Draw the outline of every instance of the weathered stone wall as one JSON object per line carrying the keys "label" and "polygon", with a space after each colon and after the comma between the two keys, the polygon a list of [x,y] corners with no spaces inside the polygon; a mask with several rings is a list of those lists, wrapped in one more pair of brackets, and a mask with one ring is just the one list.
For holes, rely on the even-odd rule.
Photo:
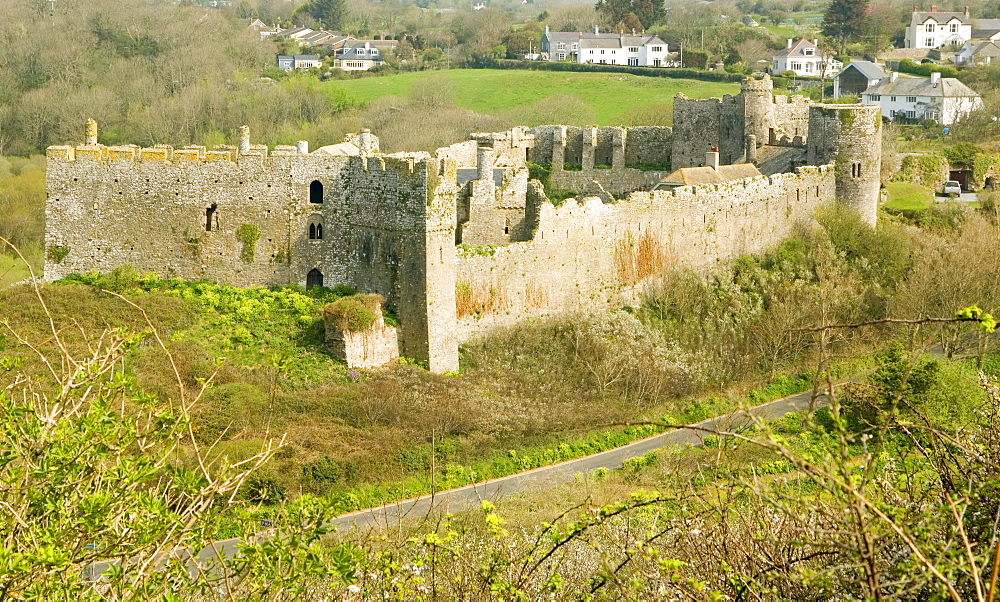
{"label": "weathered stone wall", "polygon": [[[529,160],[551,165],[550,183],[553,188],[582,192],[595,180],[610,194],[620,196],[632,191],[651,188],[670,172],[669,158],[672,129],[665,127],[622,128],[618,127],[586,128],[562,126],[542,126],[532,129],[536,144],[528,153]],[[638,165],[643,169],[637,169],[629,165]],[[650,169],[661,164],[662,169]]]}
{"label": "weathered stone wall", "polygon": [[761,79],[747,78],[742,82],[740,95],[706,99],[690,99],[680,93],[674,100],[674,132],[672,148],[672,165],[673,169],[704,165],[706,152],[713,146],[719,147],[721,164],[730,164],[753,160],[747,153],[748,136],[754,136],[755,148],[769,143],[789,146],[793,144],[793,138],[798,137],[796,144],[803,145],[808,133],[810,99],[800,96],[773,95],[773,82],[766,76]]}
{"label": "weathered stone wall", "polygon": [[846,105],[833,104],[813,106],[809,111],[809,136],[807,146],[807,161],[811,164],[832,162],[835,166],[836,178],[836,196],[840,202],[857,211],[867,223],[874,227],[877,220],[881,166],[881,137],[882,133],[881,110],[877,105]]}
{"label": "weathered stone wall", "polygon": [[568,200],[558,207],[544,202],[537,207],[538,223],[533,240],[495,248],[491,254],[464,254],[457,259],[457,295],[460,335],[463,340],[493,326],[509,324],[523,318],[573,309],[634,303],[645,279],[670,267],[683,266],[709,271],[722,261],[766,249],[792,233],[795,225],[809,222],[819,204],[834,200],[836,185],[832,166],[800,168],[795,173],[755,178],[714,186],[677,188],[672,191],[636,192],[616,204],[605,204],[598,199]]}
{"label": "weathered stone wall", "polygon": [[[456,174],[454,164],[425,155],[359,156],[300,155],[285,147],[269,157],[266,147],[243,144],[243,154],[229,148],[222,150],[88,146],[50,148],[48,152],[45,279],[54,280],[73,272],[108,271],[128,263],[139,270],[192,280],[206,279],[240,286],[306,284],[310,273],[321,273],[323,285],[346,284],[363,291],[382,294],[401,319],[400,345],[407,356],[427,361],[433,371],[447,372],[457,368],[457,342],[454,337],[454,255]],[[322,225],[322,238],[310,239],[310,226]]]}
{"label": "weathered stone wall", "polygon": [[532,128],[528,131],[533,135],[533,146],[528,149],[527,159],[534,162],[550,164],[555,162],[557,140],[564,140],[563,163],[573,165],[581,165],[583,161],[586,130],[596,130],[594,137],[596,143],[593,150],[594,165],[613,165],[615,145],[623,146],[623,161],[625,165],[663,166],[664,171],[669,171],[672,139],[672,128],[663,126],[621,127],[611,127],[589,128],[555,125],[545,125]]}

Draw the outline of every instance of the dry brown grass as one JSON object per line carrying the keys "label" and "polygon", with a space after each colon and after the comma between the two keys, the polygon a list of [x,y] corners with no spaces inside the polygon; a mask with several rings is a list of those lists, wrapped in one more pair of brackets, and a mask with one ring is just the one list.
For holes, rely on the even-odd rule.
{"label": "dry brown grass", "polygon": [[614,257],[615,265],[619,280],[626,284],[633,284],[652,276],[662,274],[666,266],[666,252],[662,243],[647,232],[642,234],[636,243],[630,234],[616,244]]}

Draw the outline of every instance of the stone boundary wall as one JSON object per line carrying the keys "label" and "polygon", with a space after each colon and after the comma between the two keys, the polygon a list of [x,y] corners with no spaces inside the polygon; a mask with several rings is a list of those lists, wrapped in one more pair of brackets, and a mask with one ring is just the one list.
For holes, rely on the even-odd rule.
{"label": "stone boundary wall", "polygon": [[[191,280],[205,279],[239,286],[306,285],[311,273],[321,273],[323,285],[345,284],[366,292],[382,294],[400,318],[399,346],[407,356],[427,361],[434,372],[457,370],[457,342],[454,337],[455,305],[455,162],[432,158],[426,153],[347,157],[299,154],[282,147],[269,155],[266,148],[244,144],[242,153],[232,149],[207,151],[159,146],[147,149],[94,145],[49,148],[47,163],[46,248],[45,280],[54,280],[75,272],[108,272],[127,263],[138,270]],[[310,227],[322,226],[322,238],[310,238]],[[313,187],[322,187],[321,203],[314,203]]]}
{"label": "stone boundary wall", "polygon": [[796,225],[810,223],[817,207],[836,198],[833,166],[799,168],[793,173],[747,179],[720,185],[677,188],[671,191],[635,192],[616,204],[606,204],[595,198],[569,199],[559,206],[541,202],[537,210],[537,227],[533,240],[497,247],[492,255],[460,255],[457,266],[457,297],[460,340],[466,340],[491,327],[509,325],[530,316],[540,316],[566,310],[634,304],[647,279],[673,267],[686,267],[708,272],[725,261],[744,254],[762,252],[793,233]]}

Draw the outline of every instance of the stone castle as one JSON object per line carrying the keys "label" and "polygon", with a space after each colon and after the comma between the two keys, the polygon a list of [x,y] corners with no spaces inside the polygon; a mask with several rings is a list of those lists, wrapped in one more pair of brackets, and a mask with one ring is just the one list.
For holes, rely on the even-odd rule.
{"label": "stone castle", "polygon": [[[249,129],[242,129],[238,147],[101,146],[95,122],[88,122],[85,144],[48,148],[45,279],[54,280],[75,272],[108,271],[125,264],[163,276],[210,280],[242,286],[343,284],[381,297],[399,320],[398,336],[376,337],[399,347],[385,352],[425,361],[431,371],[443,373],[458,369],[458,343],[487,328],[571,308],[633,304],[644,280],[678,265],[707,271],[738,255],[764,251],[810,219],[819,205],[835,200],[856,209],[869,224],[875,223],[879,193],[881,118],[878,106],[814,104],[801,97],[774,96],[770,79],[745,79],[739,95],[701,100],[675,98],[673,127],[541,127],[472,135],[470,140],[430,152],[380,154],[376,137],[367,131],[310,152],[307,143],[272,148],[251,144]],[[729,181],[660,185],[688,167],[715,174],[719,164],[752,163],[763,175]],[[547,191],[540,180],[529,178],[529,161],[548,170]],[[549,200],[553,190],[574,191],[575,196],[557,204]]]}

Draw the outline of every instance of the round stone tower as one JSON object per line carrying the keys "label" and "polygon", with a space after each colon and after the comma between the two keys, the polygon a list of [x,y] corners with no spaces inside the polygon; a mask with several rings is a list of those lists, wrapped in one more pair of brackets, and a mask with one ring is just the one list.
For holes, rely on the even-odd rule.
{"label": "round stone tower", "polygon": [[773,125],[773,83],[769,75],[765,74],[760,80],[750,77],[744,78],[741,85],[741,94],[744,116],[744,145],[746,136],[754,135],[758,144],[766,144],[769,138],[769,132]]}
{"label": "round stone tower", "polygon": [[836,194],[839,202],[857,211],[865,222],[874,227],[877,219],[880,183],[882,127],[881,108],[876,105],[817,105],[810,108],[807,147],[807,164],[812,165],[833,164],[835,168]]}

